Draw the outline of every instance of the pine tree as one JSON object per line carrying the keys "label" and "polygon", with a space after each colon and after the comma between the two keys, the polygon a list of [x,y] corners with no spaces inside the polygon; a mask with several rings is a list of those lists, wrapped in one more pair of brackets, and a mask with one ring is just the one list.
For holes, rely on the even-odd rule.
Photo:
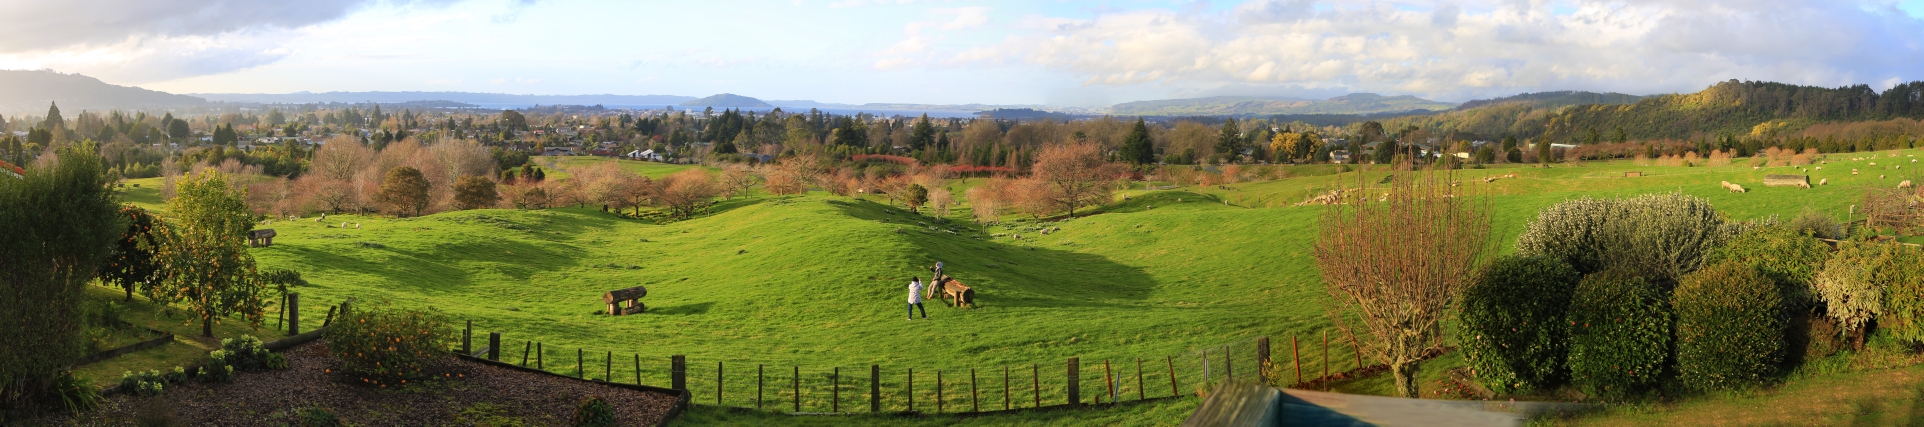
{"label": "pine tree", "polygon": [[1215,148],[1218,156],[1222,158],[1225,162],[1234,163],[1240,155],[1242,149],[1243,141],[1241,133],[1234,119],[1232,118],[1226,121],[1219,134],[1217,143]]}
{"label": "pine tree", "polygon": [[1137,122],[1125,139],[1121,149],[1121,157],[1126,161],[1136,164],[1151,164],[1156,162],[1153,145],[1148,133],[1148,129],[1143,119],[1139,117]]}
{"label": "pine tree", "polygon": [[43,127],[49,129],[53,129],[57,127],[64,127],[64,121],[58,108],[56,103],[50,103],[50,107],[46,118],[43,122]]}

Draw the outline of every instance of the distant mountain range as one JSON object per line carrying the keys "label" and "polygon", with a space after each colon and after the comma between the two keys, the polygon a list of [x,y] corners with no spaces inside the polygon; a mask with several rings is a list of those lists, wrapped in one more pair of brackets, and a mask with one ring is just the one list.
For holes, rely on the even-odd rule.
{"label": "distant mountain range", "polygon": [[191,95],[219,102],[281,104],[334,103],[402,103],[414,101],[447,101],[481,106],[511,104],[573,105],[675,105],[695,100],[695,97],[670,95],[527,95],[463,92],[331,92],[313,93],[306,91],[280,94],[197,93]]}
{"label": "distant mountain range", "polygon": [[1481,107],[1509,103],[1526,103],[1537,108],[1557,108],[1567,106],[1592,104],[1615,105],[1632,104],[1647,97],[1617,93],[1601,93],[1582,91],[1554,91],[1550,92],[1527,93],[1501,98],[1468,101],[1457,106],[1455,110],[1468,110]]}
{"label": "distant mountain range", "polygon": [[85,109],[125,108],[130,109],[202,106],[208,102],[201,98],[173,94],[134,87],[108,84],[91,77],[75,74],[64,74],[51,71],[0,70],[0,112],[23,112],[44,113],[50,103],[56,103],[65,110],[76,112]]}
{"label": "distant mountain range", "polygon": [[725,93],[687,101],[678,105],[685,107],[744,108],[774,108],[774,106],[755,98]]}
{"label": "distant mountain range", "polygon": [[1321,100],[1312,100],[1284,97],[1249,97],[1223,96],[1203,98],[1140,101],[1117,104],[1110,108],[1110,114],[1126,116],[1226,116],[1305,114],[1366,114],[1428,110],[1444,111],[1453,108],[1456,104],[1428,100],[1408,95],[1392,97],[1369,93],[1357,93]]}

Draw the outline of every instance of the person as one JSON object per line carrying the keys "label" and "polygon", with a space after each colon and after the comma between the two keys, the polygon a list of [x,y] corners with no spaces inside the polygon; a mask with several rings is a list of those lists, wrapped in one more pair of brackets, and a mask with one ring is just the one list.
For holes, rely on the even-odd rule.
{"label": "person", "polygon": [[921,292],[923,287],[919,280],[919,277],[912,277],[912,281],[908,286],[908,319],[913,321],[916,310],[920,309],[923,319],[927,318],[925,307],[923,305]]}
{"label": "person", "polygon": [[945,280],[943,273],[944,264],[938,261],[938,262],[933,269],[933,274],[930,284],[925,291],[924,297],[927,298],[933,297],[935,293]]}

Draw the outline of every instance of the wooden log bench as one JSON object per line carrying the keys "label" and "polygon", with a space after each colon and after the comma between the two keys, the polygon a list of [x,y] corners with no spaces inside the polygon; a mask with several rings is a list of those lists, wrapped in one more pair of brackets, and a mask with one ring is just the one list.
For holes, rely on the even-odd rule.
{"label": "wooden log bench", "polygon": [[[642,313],[646,309],[645,304],[637,300],[647,294],[645,287],[638,286],[630,288],[609,291],[604,294],[604,301],[607,305],[608,315],[617,316]],[[625,307],[623,302],[627,303]]]}
{"label": "wooden log bench", "polygon": [[272,245],[272,240],[277,234],[275,230],[271,229],[262,229],[258,230],[252,230],[249,234],[248,239],[250,246],[257,247],[267,247]]}
{"label": "wooden log bench", "polygon": [[1805,188],[1811,188],[1807,175],[1770,174],[1765,176],[1764,181],[1764,185],[1770,187],[1776,187],[1783,186]]}
{"label": "wooden log bench", "polygon": [[975,294],[972,288],[951,277],[946,277],[938,282],[938,291],[942,298],[951,300],[954,307],[961,307],[965,305],[974,307]]}

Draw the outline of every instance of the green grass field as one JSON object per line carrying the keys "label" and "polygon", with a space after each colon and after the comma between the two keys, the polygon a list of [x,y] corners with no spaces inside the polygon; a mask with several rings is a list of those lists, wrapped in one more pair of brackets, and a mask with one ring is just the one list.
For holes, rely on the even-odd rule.
{"label": "green grass field", "polygon": [[[981,377],[985,406],[1001,407],[1000,368],[1012,367],[1014,383],[1026,384],[1032,364],[1042,372],[1042,398],[1060,403],[1064,361],[1079,356],[1085,400],[1103,388],[1102,361],[1110,361],[1122,397],[1136,397],[1135,360],[1142,357],[1149,396],[1168,395],[1168,364],[1177,372],[1180,393],[1193,396],[1205,373],[1215,382],[1227,373],[1220,357],[1226,344],[1238,378],[1255,373],[1253,339],[1271,336],[1278,363],[1288,364],[1291,337],[1300,337],[1305,378],[1320,375],[1324,291],[1310,252],[1322,207],[1292,205],[1340,183],[1374,182],[1387,172],[1376,170],[1336,174],[1325,164],[1279,180],[1155,191],[1135,190],[1100,214],[1045,224],[1018,221],[981,227],[966,221],[966,206],[943,219],[870,200],[814,193],[789,197],[749,196],[719,203],[709,215],[665,225],[623,219],[588,208],[459,211],[407,219],[346,215],[263,224],[280,232],[273,247],[252,249],[261,267],[298,269],[313,286],[302,288],[305,327],[318,327],[327,305],[349,298],[442,310],[458,321],[473,320],[478,347],[490,331],[503,333],[503,359],[519,363],[525,341],[541,341],[547,370],[574,374],[576,349],[585,349],[587,376],[602,377],[606,353],[614,352],[613,377],[633,382],[635,356],[641,357],[643,383],[667,385],[669,355],[687,355],[696,403],[715,405],[716,364],[721,362],[724,406],[753,407],[757,366],[764,369],[770,409],[791,410],[793,369],[802,369],[804,413],[829,411],[831,369],[841,367],[842,408],[865,407],[869,364],[884,366],[885,407],[904,410],[906,370],[914,367],[917,410],[933,407],[935,371],[942,371],[951,408],[964,406],[970,367]],[[1810,189],[1762,187],[1764,174],[1798,172],[1795,168],[1637,166],[1627,161],[1559,164],[1552,168],[1513,166],[1456,172],[1470,191],[1488,196],[1495,212],[1493,236],[1504,253],[1538,209],[1573,197],[1678,192],[1705,197],[1733,219],[1795,216],[1810,208],[1842,219],[1867,187],[1888,187],[1912,176],[1914,151],[1832,155],[1810,178],[1830,182]],[[932,299],[926,320],[904,320],[905,283],[938,260],[978,292],[979,309],[954,309]],[[1125,424],[1174,425],[1196,404],[1194,398],[1089,413]],[[603,316],[602,291],[647,285],[647,314],[620,317]],[[761,416],[708,408],[690,413],[690,424],[757,423]],[[1065,415],[1015,414],[971,419],[968,423],[1055,424]],[[123,193],[129,202],[157,208],[159,181],[151,178]],[[1347,392],[1384,393],[1390,388],[1386,377],[1339,385]],[[656,177],[689,167],[624,161],[622,166]],[[1331,370],[1354,367],[1347,344],[1330,348]],[[1455,360],[1448,357],[1422,370],[1426,391]],[[541,159],[568,168],[604,159]],[[848,424],[890,424],[901,420],[852,417]],[[1726,193],[1719,180],[1749,186],[1749,193]],[[1481,177],[1516,174],[1487,184]],[[1046,236],[1035,230],[1061,227]]]}

